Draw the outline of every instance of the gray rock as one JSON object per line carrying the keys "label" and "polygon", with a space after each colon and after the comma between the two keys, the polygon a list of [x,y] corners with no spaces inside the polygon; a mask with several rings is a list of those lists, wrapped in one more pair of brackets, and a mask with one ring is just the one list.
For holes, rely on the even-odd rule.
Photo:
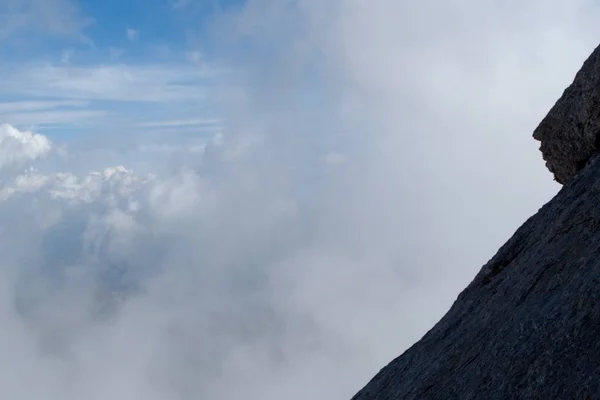
{"label": "gray rock", "polygon": [[540,148],[547,167],[554,175],[557,182],[565,184],[580,170],[584,167],[587,161],[600,145],[600,47],[598,47],[584,63],[574,80],[535,130],[533,136],[542,143]]}
{"label": "gray rock", "polygon": [[597,134],[600,130],[600,51],[596,49],[570,86],[536,130],[536,137],[542,141],[542,151],[558,181],[565,184],[559,193],[523,224],[458,297],[449,311],[423,338],[383,369],[355,396],[352,400],[469,399],[493,400],[519,399],[600,399],[600,156],[595,151]]}

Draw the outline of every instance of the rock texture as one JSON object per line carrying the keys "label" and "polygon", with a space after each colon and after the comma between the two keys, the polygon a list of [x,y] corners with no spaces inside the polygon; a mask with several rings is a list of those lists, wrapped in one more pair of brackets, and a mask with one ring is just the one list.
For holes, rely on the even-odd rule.
{"label": "rock texture", "polygon": [[482,269],[472,282],[460,295],[443,319],[417,343],[379,372],[352,400],[461,399],[501,400],[513,399],[600,399],[600,155],[596,154],[597,135],[600,130],[600,51],[596,49],[570,86],[536,130],[536,137],[542,141],[542,151],[557,180],[565,184],[559,193],[528,220]]}
{"label": "rock texture", "polygon": [[561,98],[557,101],[548,114],[541,122],[534,132],[534,138],[541,141],[541,150],[548,169],[553,173],[557,182],[565,184],[579,171],[583,168],[591,156],[600,146],[600,45],[585,62],[572,83],[564,92]]}

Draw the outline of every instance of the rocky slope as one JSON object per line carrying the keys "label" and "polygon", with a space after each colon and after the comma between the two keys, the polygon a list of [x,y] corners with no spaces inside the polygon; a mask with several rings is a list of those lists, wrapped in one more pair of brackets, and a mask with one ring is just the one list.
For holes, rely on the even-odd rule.
{"label": "rocky slope", "polygon": [[441,400],[462,399],[600,399],[600,156],[596,150],[600,131],[600,47],[587,60],[571,85],[536,129],[534,137],[541,141],[541,150],[550,170],[564,186],[556,196],[529,219],[482,269],[469,286],[463,291],[443,319],[417,343],[379,372],[352,400],[437,399]]}
{"label": "rocky slope", "polygon": [[583,168],[592,155],[600,146],[600,47],[598,47],[585,62],[572,83],[564,92],[562,96],[551,109],[548,114],[541,122],[534,132],[534,138],[541,141],[541,150],[548,169],[554,173],[555,180],[562,184],[568,182],[577,172]]}

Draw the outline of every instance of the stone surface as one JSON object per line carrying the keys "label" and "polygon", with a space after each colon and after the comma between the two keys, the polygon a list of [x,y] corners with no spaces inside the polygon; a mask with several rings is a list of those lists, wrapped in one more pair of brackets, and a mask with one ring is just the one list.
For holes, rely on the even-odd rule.
{"label": "stone surface", "polygon": [[533,133],[534,138],[541,142],[540,150],[548,168],[554,175],[557,182],[565,184],[581,169],[600,145],[600,47],[597,47],[585,62],[572,83],[565,91]]}
{"label": "stone surface", "polygon": [[550,168],[564,186],[553,199],[522,225],[459,296],[447,314],[418,342],[384,368],[355,396],[352,400],[384,400],[437,399],[441,400],[568,399],[600,399],[600,155],[595,152],[597,134],[600,130],[600,51],[596,49],[570,86],[540,125],[535,134],[542,142],[542,150]]}
{"label": "stone surface", "polygon": [[578,176],[563,187],[556,197],[530,218],[482,269],[472,282],[460,295],[444,318],[416,344],[378,373],[353,399],[358,400],[461,399],[501,400],[510,399],[600,399],[600,157],[595,156]]}

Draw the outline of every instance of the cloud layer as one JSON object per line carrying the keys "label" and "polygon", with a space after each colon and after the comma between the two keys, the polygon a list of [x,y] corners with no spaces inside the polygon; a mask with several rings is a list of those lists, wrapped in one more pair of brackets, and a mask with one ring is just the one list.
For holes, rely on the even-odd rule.
{"label": "cloud layer", "polygon": [[[120,163],[126,165],[93,172],[92,160],[74,153],[51,168],[35,161],[53,152],[49,139],[5,124],[0,129],[0,167],[7,166],[0,193],[0,323],[1,327],[0,397],[28,399],[258,399],[350,398],[379,368],[409,346],[441,317],[459,292],[515,229],[557,191],[530,135],[534,127],[571,79],[598,38],[598,7],[589,2],[477,2],[318,1],[251,0],[245,7],[217,15],[211,25],[215,38],[213,57],[232,71],[232,80],[217,91],[226,127],[167,170],[164,157],[142,138]],[[165,101],[202,98],[203,93],[185,85],[188,70],[144,69],[130,77],[128,68],[66,69],[21,70],[22,83],[32,94],[51,81],[57,97]],[[139,174],[128,168],[141,162],[155,166],[157,175]],[[200,118],[170,120],[170,128],[208,122]],[[148,117],[147,125],[167,124]]]}

